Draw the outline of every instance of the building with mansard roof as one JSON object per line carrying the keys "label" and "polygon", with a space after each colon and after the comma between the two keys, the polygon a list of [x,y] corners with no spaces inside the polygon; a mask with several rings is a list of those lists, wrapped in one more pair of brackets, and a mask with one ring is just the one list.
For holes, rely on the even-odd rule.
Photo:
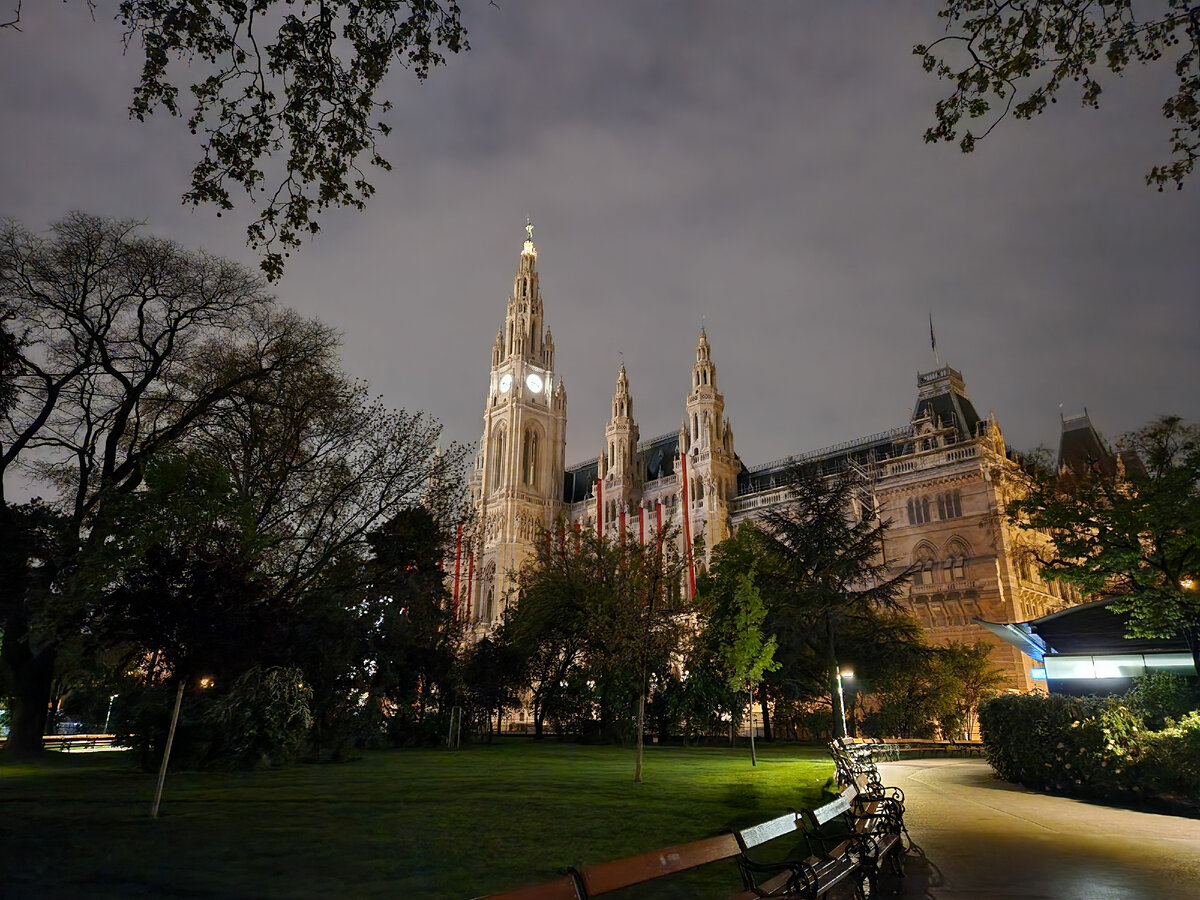
{"label": "building with mansard roof", "polygon": [[708,336],[701,328],[679,430],[643,440],[634,412],[634,388],[623,365],[619,369],[600,454],[570,467],[565,454],[566,392],[555,371],[555,348],[546,320],[529,223],[503,321],[493,347],[483,432],[470,481],[480,534],[467,555],[456,601],[476,637],[488,633],[514,598],[514,575],[559,520],[606,535],[651,536],[659,527],[678,526],[683,549],[698,547],[690,566],[688,590],[715,546],[745,521],[786,500],[783,476],[794,464],[817,464],[830,473],[852,469],[862,478],[856,513],[891,521],[884,550],[896,570],[912,569],[906,604],[935,642],[988,640],[995,644],[993,659],[1005,669],[1014,688],[1034,688],[1028,657],[975,622],[1027,622],[1080,600],[1066,588],[1044,582],[1029,561],[1038,536],[1012,528],[1001,513],[1016,487],[1017,466],[1008,456],[1000,427],[994,416],[980,417],[967,392],[962,373],[947,365],[918,376],[914,408],[909,422],[879,433],[810,452],[798,452],[770,463],[748,466],[738,457]]}

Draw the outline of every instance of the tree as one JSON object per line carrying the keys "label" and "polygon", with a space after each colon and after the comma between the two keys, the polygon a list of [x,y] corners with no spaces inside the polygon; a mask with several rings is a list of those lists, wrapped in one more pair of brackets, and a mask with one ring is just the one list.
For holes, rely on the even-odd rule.
{"label": "tree", "polygon": [[428,414],[389,409],[362,384],[349,378],[341,369],[337,353],[340,338],[326,326],[291,315],[289,327],[297,354],[291,365],[279,367],[232,396],[187,435],[185,444],[218,461],[229,473],[239,500],[249,512],[250,525],[261,548],[261,566],[277,596],[295,599],[313,588],[332,589],[329,579],[337,574],[354,580],[338,589],[365,592],[373,576],[360,566],[334,566],[335,559],[368,558],[373,533],[419,504],[438,522],[450,521],[461,504],[465,448],[457,444],[438,450],[441,425]]}
{"label": "tree", "polygon": [[945,674],[953,689],[950,707],[942,716],[940,722],[943,737],[950,738],[961,733],[967,740],[974,731],[979,707],[982,702],[997,694],[1007,679],[1003,670],[991,661],[992,645],[983,639],[971,644],[952,642],[937,649],[937,665]]}
{"label": "tree", "polygon": [[574,719],[582,730],[594,724],[605,739],[631,736],[637,741],[644,718],[645,694],[651,680],[665,679],[673,666],[672,654],[682,649],[688,605],[678,597],[682,565],[672,530],[666,529],[645,545],[629,540],[612,540],[584,532],[576,540],[560,537],[541,542],[534,558],[518,573],[518,596],[508,612],[497,638],[526,661],[525,677],[535,716],[535,733],[540,733],[542,718]]}
{"label": "tree", "polygon": [[[1193,171],[1200,152],[1200,4],[1183,0],[1169,0],[1156,4],[1130,0],[1065,0],[1049,3],[1032,0],[946,0],[938,16],[945,20],[949,33],[929,44],[914,47],[926,70],[954,83],[954,91],[935,105],[936,124],[925,132],[926,142],[955,141],[967,153],[1008,114],[1024,120],[1040,115],[1070,81],[1080,85],[1082,104],[1098,109],[1104,68],[1118,77],[1132,63],[1149,64],[1173,58],[1176,80],[1175,93],[1163,99],[1162,113],[1172,124],[1169,161],[1153,166],[1145,180],[1161,189],[1172,180],[1179,188]],[[968,120],[992,119],[981,135],[962,127],[964,115]],[[942,54],[956,45],[963,53],[953,61]]]}
{"label": "tree", "polygon": [[456,654],[460,633],[452,615],[442,563],[450,536],[446,528],[425,507],[418,506],[402,511],[367,537],[372,551],[367,570],[371,580],[365,605],[368,644],[364,658],[373,662],[370,695],[390,708],[389,729],[392,739],[398,742],[445,738],[441,717],[430,717],[430,710],[447,714],[455,699]]}
{"label": "tree", "polygon": [[0,547],[17,547],[23,526],[5,493],[4,476],[20,471],[57,490],[58,542],[66,556],[53,592],[32,589],[41,577],[20,554],[5,555],[0,580],[0,626],[6,635],[1,659],[9,671],[15,718],[24,723],[13,731],[8,746],[15,752],[39,752],[46,705],[41,699],[60,642],[81,630],[87,611],[89,585],[77,570],[78,552],[100,546],[109,535],[104,526],[109,502],[138,491],[151,460],[192,433],[234,397],[279,370],[295,366],[309,355],[311,330],[298,316],[276,310],[260,279],[227,261],[140,234],[138,224],[73,213],[44,236],[31,234],[11,220],[0,227],[0,296],[13,315],[19,355],[10,384],[15,397],[0,422]]}
{"label": "tree", "polygon": [[16,336],[9,328],[10,319],[15,318],[15,313],[10,311],[4,303],[0,300],[0,417],[3,417],[14,400],[16,392],[12,381],[18,368],[19,354]]}
{"label": "tree", "polygon": [[[393,66],[407,68],[422,82],[449,55],[469,49],[456,0],[249,0],[233,3],[216,0],[121,0],[117,16],[124,29],[125,50],[139,52],[143,66],[129,114],[141,121],[160,108],[177,118],[186,114],[188,131],[201,136],[201,158],[192,168],[191,188],[182,196],[185,204],[213,203],[220,211],[234,208],[231,191],[243,190],[260,212],[247,231],[249,245],[263,252],[261,267],[271,281],[281,277],[286,253],[299,245],[305,235],[318,232],[320,214],[332,206],[364,207],[374,190],[363,167],[392,168],[377,144],[393,130],[385,119],[393,104],[378,95]],[[172,66],[202,63],[195,80],[173,76]],[[15,16],[0,27],[19,27],[21,6],[18,1]]]}
{"label": "tree", "polygon": [[726,686],[735,693],[746,692],[750,724],[752,765],[757,765],[754,747],[753,702],[755,687],[765,674],[781,667],[773,658],[778,645],[774,635],[767,636],[762,628],[768,612],[756,583],[760,542],[764,537],[752,523],[745,523],[732,538],[724,541],[715,548],[711,568],[702,578],[698,592],[699,601],[703,609],[704,628],[699,643],[719,664]]}
{"label": "tree", "polygon": [[1183,634],[1200,668],[1200,590],[1197,583],[1200,570],[1200,428],[1168,415],[1121,439],[1121,465],[1107,471],[1098,466],[1080,473],[1055,471],[1044,458],[1036,459],[1026,468],[1025,495],[1008,503],[1007,514],[1019,528],[1045,532],[1050,538],[1046,549],[1031,551],[1045,576],[1073,584],[1087,595],[1116,594],[1120,599],[1110,607],[1116,612],[1129,614],[1128,632],[1133,637],[1160,638]]}
{"label": "tree", "polygon": [[[814,690],[832,698],[836,731],[844,735],[844,714],[838,689],[839,638],[850,631],[874,625],[900,610],[898,599],[908,572],[888,577],[889,561],[884,558],[882,538],[889,524],[856,513],[859,485],[851,472],[826,475],[814,467],[796,467],[787,474],[788,501],[770,509],[762,516],[762,590],[770,611],[765,626],[778,640],[782,676],[792,679],[794,688]],[[899,628],[891,635],[877,634],[884,644],[905,639],[908,628]],[[819,690],[819,680],[824,680],[825,691]]]}

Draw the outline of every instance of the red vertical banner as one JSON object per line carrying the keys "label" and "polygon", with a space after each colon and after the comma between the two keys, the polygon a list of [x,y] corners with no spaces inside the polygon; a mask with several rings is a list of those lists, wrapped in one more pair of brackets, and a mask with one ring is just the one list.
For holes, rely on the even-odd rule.
{"label": "red vertical banner", "polygon": [[626,527],[626,512],[623,503],[619,513],[619,539],[622,545],[624,544]]}
{"label": "red vertical banner", "polygon": [[681,475],[683,508],[683,525],[688,571],[689,599],[694,597],[696,588],[694,563],[692,550],[690,505],[686,457],[686,453],[681,453]]}
{"label": "red vertical banner", "polygon": [[473,551],[468,551],[468,566],[467,581],[465,605],[466,609],[466,620],[469,624],[471,617],[472,594],[474,566],[474,558]]}
{"label": "red vertical banner", "polygon": [[656,535],[661,535],[662,527],[662,505],[660,500],[656,500],[655,505],[655,514],[656,520],[655,525]]}
{"label": "red vertical banner", "polygon": [[639,530],[639,544],[644,546],[645,542],[645,506],[640,503],[638,508]]}
{"label": "red vertical banner", "polygon": [[455,563],[453,589],[453,617],[457,620],[459,604],[462,540],[463,524],[460,522],[457,527],[456,538]]}
{"label": "red vertical banner", "polygon": [[596,483],[597,517],[597,538],[603,537],[603,524],[604,514],[602,481],[597,478]]}

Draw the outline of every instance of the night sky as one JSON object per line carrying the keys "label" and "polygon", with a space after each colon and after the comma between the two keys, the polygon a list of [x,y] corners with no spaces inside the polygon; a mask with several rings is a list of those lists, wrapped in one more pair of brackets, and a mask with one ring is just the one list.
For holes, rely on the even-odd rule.
{"label": "night sky", "polygon": [[[533,218],[546,311],[568,396],[568,465],[599,453],[617,368],[623,353],[643,438],[676,430],[681,422],[698,330],[705,321],[740,456],[749,466],[903,425],[912,411],[917,373],[933,368],[927,314],[933,313],[940,358],[962,371],[977,409],[995,412],[1009,443],[1022,449],[1057,442],[1059,414],[1088,410],[1110,439],[1167,411],[1200,420],[1200,173],[1180,192],[1145,187],[1144,173],[1167,157],[1169,126],[1158,111],[1171,86],[1169,66],[1107,78],[1100,111],[1083,109],[1068,95],[1036,122],[1006,122],[971,155],[921,141],[944,86],[925,73],[910,47],[939,35],[935,3],[498,2],[467,1],[463,10],[472,48],[421,84],[401,70],[389,82],[395,132],[382,148],[396,170],[373,173],[378,192],[365,213],[338,211],[292,260],[276,290],[280,300],[343,331],[345,366],[395,406],[426,409],[445,423],[447,440],[473,442],[479,435],[492,346],[518,260],[526,214]],[[109,0],[91,21],[83,2],[26,2],[21,32],[0,32],[0,212],[41,230],[72,209],[146,220],[153,232],[257,266],[243,242],[246,216],[180,205],[198,147],[181,122],[160,114],[141,125],[126,115],[138,61],[123,55]]]}

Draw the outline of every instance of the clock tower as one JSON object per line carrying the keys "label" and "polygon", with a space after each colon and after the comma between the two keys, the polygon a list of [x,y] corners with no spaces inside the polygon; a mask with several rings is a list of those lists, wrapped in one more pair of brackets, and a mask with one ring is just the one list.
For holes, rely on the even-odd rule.
{"label": "clock tower", "polygon": [[525,239],[503,322],[493,347],[483,432],[470,485],[481,535],[471,577],[469,623],[476,636],[484,636],[497,624],[515,589],[515,574],[561,514],[565,458],[566,394],[561,381],[554,382],[555,351],[550,330],[545,328],[532,226],[527,220]]}

